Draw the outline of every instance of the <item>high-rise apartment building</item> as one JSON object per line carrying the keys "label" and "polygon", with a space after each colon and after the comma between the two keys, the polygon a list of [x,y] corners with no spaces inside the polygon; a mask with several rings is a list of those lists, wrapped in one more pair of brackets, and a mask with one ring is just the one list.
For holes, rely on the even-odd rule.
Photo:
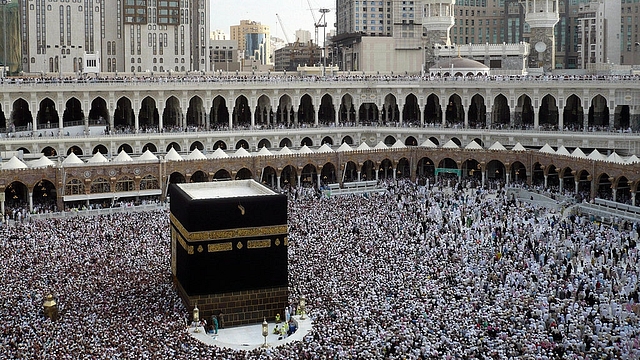
{"label": "high-rise apartment building", "polygon": [[640,11],[640,1],[634,0],[621,0],[621,43],[621,64],[631,64],[640,65]]}
{"label": "high-rise apartment building", "polygon": [[238,43],[238,48],[243,60],[255,61],[260,64],[264,65],[272,63],[270,43],[270,27],[267,25],[263,25],[259,22],[247,20],[241,20],[239,25],[230,26],[230,33],[231,40],[236,40]]}
{"label": "high-rise apartment building", "polygon": [[[545,33],[545,37],[555,42],[554,68],[575,69],[584,67],[586,48],[591,48],[591,59],[597,63],[626,64],[640,64],[640,0],[540,0],[535,2],[529,1],[529,7],[537,6],[550,18],[545,20],[529,15],[534,23],[557,21],[551,34]],[[396,49],[411,48],[419,38],[426,36],[424,30],[415,30],[424,27],[419,12],[426,8],[428,0],[396,1],[337,0],[337,42],[347,44],[354,38],[365,36],[383,36],[395,38],[394,45]],[[495,44],[528,42],[535,53],[535,44],[531,43],[532,29],[526,18],[527,1],[519,0],[455,0],[455,22],[450,34],[451,42],[458,45],[481,44]],[[537,53],[530,60],[529,66],[537,66],[539,61]],[[602,31],[592,32],[592,21],[597,21],[597,31],[602,25]],[[537,35],[548,31],[537,30]],[[546,6],[551,6],[551,11],[547,11]],[[552,29],[546,25],[542,28]],[[589,39],[595,40],[585,43]],[[594,12],[596,6],[599,10]]]}
{"label": "high-rise apartment building", "polygon": [[620,49],[621,39],[620,35],[621,21],[621,5],[620,0],[593,0],[579,7],[578,17],[577,38],[579,43],[578,50],[578,64],[583,68],[587,68],[592,64],[597,64],[618,63],[621,55]]}
{"label": "high-rise apartment building", "polygon": [[205,0],[73,0],[69,1],[45,0],[20,1],[22,50],[22,69],[28,73],[46,72],[51,73],[76,73],[84,71],[86,57],[97,58],[102,65],[97,67],[103,72],[135,72],[210,71],[209,50],[209,1]]}

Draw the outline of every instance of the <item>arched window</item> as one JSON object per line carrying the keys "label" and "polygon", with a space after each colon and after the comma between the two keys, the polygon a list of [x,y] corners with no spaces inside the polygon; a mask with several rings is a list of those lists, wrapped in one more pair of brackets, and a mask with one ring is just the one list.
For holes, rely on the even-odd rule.
{"label": "arched window", "polygon": [[159,189],[159,185],[158,180],[155,176],[151,175],[146,175],[141,179],[140,186],[140,190],[157,189]]}
{"label": "arched window", "polygon": [[121,178],[116,182],[116,192],[119,192],[134,191],[134,182],[132,178],[126,176]]}
{"label": "arched window", "polygon": [[73,195],[84,194],[85,192],[84,184],[78,179],[72,179],[67,182],[67,183],[65,187],[65,194],[68,195]]}
{"label": "arched window", "polygon": [[107,179],[103,178],[97,178],[92,182],[90,190],[90,193],[94,194],[95,193],[103,193],[110,192],[110,185]]}

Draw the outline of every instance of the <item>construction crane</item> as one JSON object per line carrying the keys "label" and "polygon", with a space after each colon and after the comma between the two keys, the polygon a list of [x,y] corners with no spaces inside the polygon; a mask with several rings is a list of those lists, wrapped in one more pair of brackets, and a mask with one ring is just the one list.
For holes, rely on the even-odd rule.
{"label": "construction crane", "polygon": [[307,0],[314,22],[315,32],[315,44],[319,44],[318,34],[319,32],[319,28],[321,27],[325,28],[325,32],[326,30],[327,24],[325,14],[330,12],[330,9],[324,8],[320,8],[319,11],[322,14],[319,20],[317,18],[311,4],[310,0]]}
{"label": "construction crane", "polygon": [[287,31],[286,31],[283,23],[281,19],[281,18],[277,12],[276,15],[281,28],[284,34],[285,39],[287,43],[287,44],[291,44],[290,39],[289,41],[289,36],[287,35]]}

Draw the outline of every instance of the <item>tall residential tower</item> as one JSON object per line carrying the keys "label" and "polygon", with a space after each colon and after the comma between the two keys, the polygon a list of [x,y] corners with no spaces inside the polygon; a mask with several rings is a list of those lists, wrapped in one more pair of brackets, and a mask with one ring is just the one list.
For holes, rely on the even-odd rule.
{"label": "tall residential tower", "polygon": [[20,2],[21,9],[22,67],[25,73],[77,73],[86,71],[87,58],[96,59],[97,65],[91,67],[101,72],[135,72],[210,71],[209,50],[209,1],[205,0],[75,0],[65,2],[33,0]]}

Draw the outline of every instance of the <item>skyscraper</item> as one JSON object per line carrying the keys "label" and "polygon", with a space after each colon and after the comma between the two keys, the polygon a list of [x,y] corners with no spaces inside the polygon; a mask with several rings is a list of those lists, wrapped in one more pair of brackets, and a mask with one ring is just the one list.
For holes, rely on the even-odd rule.
{"label": "skyscraper", "polygon": [[158,0],[74,0],[62,3],[40,0],[21,2],[22,69],[28,73],[76,73],[84,71],[85,53],[101,59],[101,71],[117,72],[209,71],[209,0],[176,1]]}
{"label": "skyscraper", "polygon": [[270,39],[270,27],[267,25],[263,25],[259,22],[247,20],[241,20],[239,25],[230,26],[231,40],[236,40],[238,43],[238,49],[241,55],[243,53],[243,60],[250,60],[262,65],[268,64],[273,62],[271,58]]}

